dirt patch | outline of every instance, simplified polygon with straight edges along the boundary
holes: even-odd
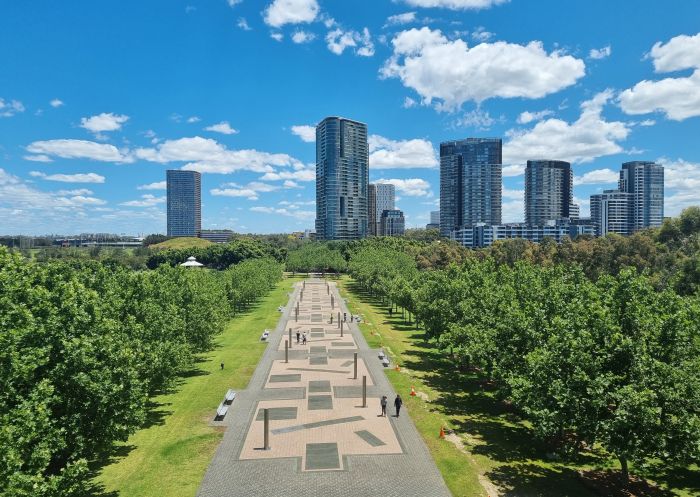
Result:
[[[632,476],[629,482],[625,482],[622,478],[619,472],[607,471],[578,471],[579,477],[585,486],[602,496],[611,497],[671,497],[675,494],[661,488],[654,483],[644,479]]]
[[[430,402],[430,398],[429,397],[425,392],[417,391],[416,392],[417,396],[426,402]]]
[[[492,483],[484,474],[478,474],[478,481],[484,489],[489,497],[500,497],[500,489]],[[445,440],[453,444],[460,451],[469,456],[469,458],[473,460],[470,453],[465,448],[463,438],[455,433],[456,432],[452,431],[445,434]],[[469,436],[470,444],[474,438]]]

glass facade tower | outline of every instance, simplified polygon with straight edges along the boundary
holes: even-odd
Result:
[[[381,236],[381,221],[382,213],[386,210],[395,210],[395,186],[392,184],[376,183],[378,184],[369,184],[368,197],[368,204],[369,208],[368,217],[368,231],[370,235]]]
[[[316,128],[316,236],[318,240],[353,240],[363,238],[368,234],[368,198],[369,158],[367,138],[367,126],[362,123],[338,117],[326,117]]]
[[[570,212],[573,205],[573,176],[570,163],[564,161],[548,160],[527,161],[525,176],[525,223],[530,226],[542,226],[548,221],[573,217]]]
[[[201,232],[201,174],[195,171],[177,170],[166,170],[167,194],[167,235],[175,237],[197,237]]]
[[[662,165],[653,162],[641,161],[623,162],[620,173],[619,190],[630,194],[631,198],[630,202],[629,223],[630,231],[635,231],[649,227],[657,227],[662,225],[664,214],[664,169]]]
[[[495,138],[468,138],[463,140],[444,142],[440,144],[440,232],[442,236],[449,237],[451,231],[463,226],[471,226],[477,223],[501,224],[502,194],[502,140]]]

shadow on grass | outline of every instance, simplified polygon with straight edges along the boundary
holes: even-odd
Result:
[[[503,497],[536,497],[555,496],[562,497],[587,497],[594,494],[581,483],[576,472],[568,468],[554,469],[531,463],[518,463],[510,465],[504,465],[489,471],[486,475],[494,484],[504,490],[499,494]]]

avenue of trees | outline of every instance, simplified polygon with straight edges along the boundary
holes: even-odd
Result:
[[[196,355],[210,349],[232,314],[266,294],[282,276],[282,265],[270,258],[248,259],[223,271],[191,270],[163,265],[151,271],[135,271],[115,263],[79,260],[59,260],[37,263],[0,247],[0,495],[47,497],[84,494],[89,488],[88,463],[109,454],[115,442],[123,441],[146,422],[149,397],[173,387],[177,376],[195,367]]]
[[[378,239],[364,242],[351,251],[348,267],[351,276],[367,291],[399,309],[424,328],[426,336],[453,358],[458,367],[472,369],[496,386],[497,394],[531,423],[535,435],[565,454],[600,446],[620,461],[623,476],[628,478],[628,465],[657,459],[673,466],[700,462],[700,300],[697,295],[680,295],[673,280],[661,285],[658,273],[616,261],[613,272],[598,270],[588,273],[580,263],[518,256],[511,261],[501,256],[500,248],[471,254],[460,263],[427,271],[418,269],[419,253],[409,243],[404,251],[397,251],[397,241]],[[693,243],[679,235],[677,243]],[[687,231],[685,238],[698,235]]]

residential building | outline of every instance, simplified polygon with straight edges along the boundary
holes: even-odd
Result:
[[[525,223],[515,223],[495,225],[488,225],[484,223],[480,223],[455,230],[450,233],[450,239],[470,248],[481,248],[491,246],[495,241],[518,238],[538,243],[549,237],[559,243],[568,238],[575,238],[582,235],[594,236],[595,226],[591,224],[587,225],[569,222],[566,218],[555,221],[549,221],[543,225],[537,226],[532,226]]]
[[[391,210],[384,210],[381,215],[380,224],[380,232],[381,236],[400,236],[405,234],[405,220],[403,212],[397,209],[393,209]]]
[[[368,197],[369,159],[367,137],[367,126],[359,122],[338,117],[327,117],[316,127],[316,235],[318,240],[353,240],[363,238],[368,234]]]
[[[570,162],[555,160],[528,160],[525,172],[525,223],[532,226],[539,226],[551,220],[570,219],[570,209],[573,203],[573,176]]]
[[[604,190],[603,193],[591,195],[590,200],[591,219],[596,228],[596,236],[604,236],[610,233],[616,233],[622,235],[627,235],[631,233],[630,218],[630,206],[633,199],[632,194],[618,190]]]
[[[177,170],[166,170],[167,196],[167,235],[174,237],[197,237],[201,231],[201,174],[195,171]]]
[[[431,211],[430,214],[430,222],[426,225],[426,229],[439,229],[440,225],[439,223],[440,221],[440,212],[439,210],[437,211]]]
[[[368,185],[368,234],[375,236],[380,235],[380,229],[382,211],[395,209],[395,186],[392,184],[377,183]]]
[[[234,235],[234,232],[231,230],[201,230],[199,237],[202,239],[210,241],[214,243],[228,243]]]
[[[629,228],[631,232],[650,227],[657,227],[662,225],[664,214],[664,169],[662,165],[646,161],[634,161],[623,163],[620,173],[619,190],[631,194],[629,209]]]
[[[468,138],[463,140],[444,142],[440,144],[440,235],[449,236],[451,231],[464,226],[470,226],[477,223],[496,224],[501,223],[502,183],[502,140],[497,138]]]

